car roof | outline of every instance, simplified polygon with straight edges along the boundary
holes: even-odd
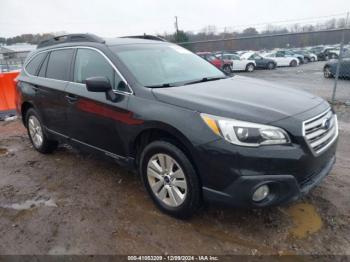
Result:
[[[88,45],[113,46],[118,45],[141,44],[152,44],[157,43],[159,44],[164,43],[168,43],[164,39],[157,37],[149,35],[139,36],[119,37],[111,38],[102,38],[98,36],[91,34],[69,34],[67,35],[57,36],[43,41],[39,43],[36,50],[44,50],[61,47],[65,47],[81,45]]]
[[[215,55],[213,53],[209,52],[198,52],[195,54],[200,55]]]

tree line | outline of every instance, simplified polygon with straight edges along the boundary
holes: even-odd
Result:
[[[55,35],[51,33],[45,33],[43,34],[24,34],[8,38],[2,37],[0,37],[0,45],[10,45],[20,43],[26,43],[33,44],[35,45],[44,40],[46,40],[53,37]]]
[[[333,32],[332,30],[346,28],[346,18],[333,18],[321,23],[305,25],[299,24],[293,24],[286,26],[282,26],[270,24],[265,25],[259,30],[254,27],[248,27],[241,31],[236,30],[229,28],[219,31],[216,26],[208,26],[197,32],[180,30],[172,34],[164,34],[163,37],[169,41],[177,43],[183,43],[182,45],[187,48],[194,51],[215,51],[223,49],[231,50],[238,49],[251,49],[255,50],[262,49],[270,49],[278,47],[299,47],[326,44],[331,44],[340,43],[342,31]],[[345,41],[350,42],[350,30],[346,30]],[[218,40],[220,41],[205,43],[192,43],[190,42],[206,41],[209,40]],[[219,40],[232,38],[238,40],[221,41]],[[244,39],[247,37],[254,37],[250,39]]]
[[[271,24],[263,25],[264,28],[259,30],[254,27],[248,27],[241,31],[236,30],[233,28],[227,27],[223,30],[219,31],[217,27],[212,25],[207,26],[197,32],[180,30],[172,34],[165,33],[161,36],[169,41],[177,43],[186,42],[192,42],[210,40],[217,40],[227,38],[236,38],[254,36],[261,36],[292,33],[310,32],[343,28],[346,26],[345,18],[333,18],[321,23],[305,25],[298,23],[286,26],[282,26]],[[18,43],[24,43],[37,44],[54,36],[54,33],[45,33],[43,34],[24,34],[8,38],[0,37],[0,45],[10,45]],[[334,42],[334,35],[330,34],[327,36],[322,36],[323,44],[328,44]],[[319,41],[316,39],[310,39],[310,42],[305,38],[313,38],[312,34],[309,36],[303,37],[301,41],[304,43],[311,42],[313,43]],[[274,45],[279,45],[278,40],[275,40]]]

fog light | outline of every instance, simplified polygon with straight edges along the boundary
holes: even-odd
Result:
[[[263,200],[268,196],[269,192],[269,187],[267,185],[263,185],[259,187],[258,187],[254,193],[252,197],[253,201],[258,202],[262,201]]]

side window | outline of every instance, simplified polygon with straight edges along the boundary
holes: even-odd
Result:
[[[113,89],[121,91],[126,91],[124,85],[120,84],[122,80],[110,64],[101,54],[94,50],[88,49],[78,49],[75,62],[74,73],[74,82],[84,83],[87,78],[99,76],[105,77],[109,80],[111,84]]]
[[[41,77],[45,77],[47,68],[48,61],[49,59],[49,55],[47,55],[44,61],[41,66],[38,76]]]
[[[46,72],[46,77],[48,78],[60,80],[68,81],[69,79],[70,66],[74,50],[72,49],[64,49],[60,50],[52,51],[50,54]]]
[[[37,76],[38,71],[41,64],[43,60],[47,54],[48,53],[44,52],[37,55],[27,64],[25,68],[26,70],[29,74]]]
[[[240,60],[239,56],[233,55],[232,54],[232,59],[235,60]]]

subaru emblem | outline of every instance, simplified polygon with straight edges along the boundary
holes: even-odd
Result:
[[[331,124],[330,118],[327,118],[323,120],[322,124],[322,128],[326,130],[328,130],[330,128],[330,124]]]

